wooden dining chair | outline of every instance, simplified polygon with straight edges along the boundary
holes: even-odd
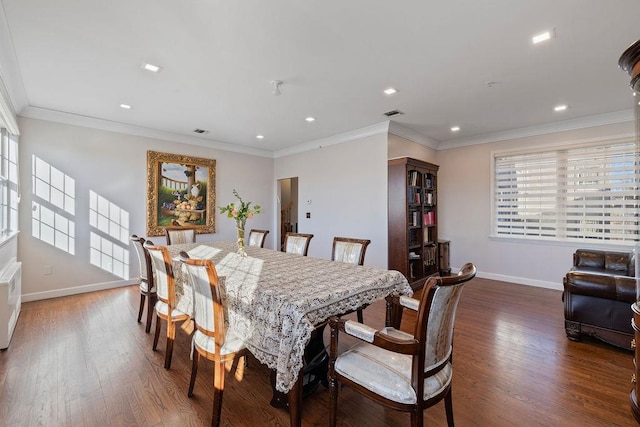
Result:
[[[165,233],[167,245],[177,244],[194,243],[196,242],[196,228],[189,226],[169,226],[165,227]]]
[[[396,410],[410,412],[412,427],[423,427],[423,411],[444,399],[447,421],[450,427],[454,425],[451,387],[453,375],[452,361],[454,324],[457,307],[464,284],[476,276],[476,267],[470,263],[464,265],[458,275],[442,277],[431,276],[425,283],[420,300],[403,296],[387,297],[387,313],[391,313],[394,305],[418,312],[413,334],[406,333],[390,326],[390,316],[387,317],[387,327],[377,330],[361,323],[336,317],[330,318],[331,337],[329,367],[330,403],[330,426],[336,426],[339,383],[345,384],[361,394],[385,406]],[[338,345],[340,332],[361,341],[338,356]]]
[[[284,252],[288,253],[292,253],[300,255],[307,256],[310,240],[315,236],[312,234],[306,234],[289,232],[285,234],[284,248]]]
[[[192,397],[195,383],[200,355],[214,362],[213,379],[213,405],[212,426],[219,426],[220,422],[225,378],[225,362],[232,361],[236,369],[238,359],[247,355],[248,351],[244,344],[244,340],[227,328],[225,323],[223,302],[216,269],[214,264],[211,260],[190,258],[186,252],[181,252],[178,259],[185,264],[192,286],[194,298],[194,317],[195,329],[192,342],[193,348],[192,372],[187,396]]]
[[[251,246],[263,248],[266,240],[267,235],[269,234],[269,230],[251,229],[249,235],[248,241],[248,245]]]
[[[367,239],[360,239],[341,237],[334,237],[333,242],[331,260],[358,265],[363,265],[367,247],[372,242]],[[363,323],[363,309],[366,307],[357,308],[357,318],[358,322]]]
[[[155,306],[156,318],[156,326],[153,345],[153,351],[157,349],[161,326],[161,319],[167,322],[167,336],[164,369],[170,369],[177,322],[189,320],[190,316],[175,308],[176,299],[175,286],[172,264],[172,259],[166,247],[162,246],[155,246],[146,242],[144,246],[150,256],[155,274],[155,282],[157,293],[157,301]]]
[[[147,314],[145,331],[149,334],[153,317],[153,308],[157,298],[151,262],[150,257],[144,247],[145,239],[134,234],[130,238],[138,257],[139,265],[139,280],[140,300],[139,311],[137,321],[140,323],[145,306],[145,299],[147,303]],[[154,244],[150,241],[148,241],[150,245]]]

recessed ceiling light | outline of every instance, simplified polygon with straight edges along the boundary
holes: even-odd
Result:
[[[120,107],[124,109],[130,109],[132,108],[131,105],[125,104],[120,104]]]
[[[313,117],[307,117],[304,119],[308,122],[312,122],[315,121],[315,118]]]
[[[264,136],[262,135],[257,135],[256,138],[259,139],[264,139]]]
[[[564,105],[559,105],[555,107],[554,106],[554,111],[558,112],[567,110],[568,106],[563,104]]]
[[[547,31],[532,36],[531,40],[533,44],[536,44],[549,40],[554,37],[555,33],[554,29]]]
[[[389,88],[384,90],[384,93],[388,95],[392,95],[398,92],[397,91],[395,88],[391,88],[391,87]]]
[[[456,132],[460,130],[460,127],[458,126],[454,126],[449,129],[453,132]]]
[[[148,63],[144,63],[143,65],[142,63],[142,68],[148,71],[156,73],[160,71],[161,69],[161,67],[153,64]]]

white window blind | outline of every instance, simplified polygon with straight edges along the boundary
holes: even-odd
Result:
[[[560,239],[564,240],[634,242],[640,241],[640,180],[638,142],[631,140],[603,142],[593,145],[536,152],[513,154],[499,154],[494,156],[494,233],[499,236]]]

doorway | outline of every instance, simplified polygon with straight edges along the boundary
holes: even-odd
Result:
[[[278,182],[278,199],[279,201],[280,215],[278,219],[278,225],[280,238],[279,249],[282,250],[284,245],[284,237],[287,232],[298,232],[298,177],[279,179]]]

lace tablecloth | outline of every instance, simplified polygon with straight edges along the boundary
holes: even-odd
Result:
[[[412,290],[405,277],[397,271],[388,271],[254,247],[246,247],[247,257],[236,255],[236,242],[214,242],[171,245],[167,247],[175,260],[180,251],[186,251],[193,258],[213,259],[220,280],[229,327],[245,339],[246,346],[259,361],[276,371],[276,389],[286,393],[292,388],[303,365],[303,354],[314,327],[332,316],[351,311],[391,294],[412,295]],[[192,291],[179,262],[174,260],[174,274],[176,278],[177,308],[187,313],[192,313]]]

